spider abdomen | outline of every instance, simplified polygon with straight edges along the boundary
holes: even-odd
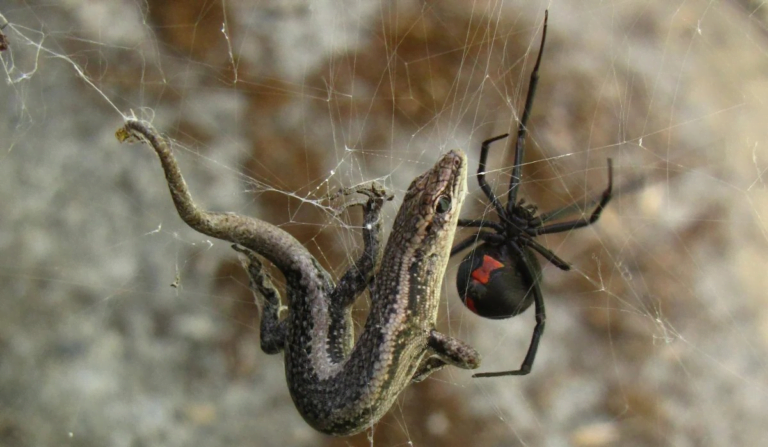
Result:
[[[540,271],[540,266],[535,256],[526,249],[522,249],[527,259],[528,264],[517,256],[511,256],[507,246],[486,243],[476,247],[462,261],[459,267],[457,277],[457,288],[462,301],[466,307],[481,317],[492,319],[503,319],[512,317],[525,311],[534,301],[533,287]]]

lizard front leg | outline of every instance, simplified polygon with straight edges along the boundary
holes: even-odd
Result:
[[[479,367],[481,360],[481,356],[473,347],[462,341],[432,329],[428,339],[429,355],[421,364],[412,378],[412,382],[419,382],[425,379],[431,374],[441,369],[447,365],[451,365],[464,369],[475,369]]]
[[[377,182],[371,182],[353,187],[340,190],[329,198],[358,193],[367,196],[367,200],[358,200],[344,205],[337,213],[351,207],[360,205],[363,209],[363,220],[362,233],[364,245],[363,252],[353,265],[349,268],[341,278],[331,294],[331,305],[341,309],[345,309],[352,305],[358,296],[371,282],[383,252],[383,246],[381,242],[381,218],[380,213],[384,202],[393,200],[393,195]]]
[[[358,198],[343,205],[336,213],[338,214],[348,208],[360,205],[363,210],[363,219],[362,232],[364,248],[362,253],[353,265],[349,267],[329,296],[330,332],[338,336],[340,343],[332,343],[331,354],[335,361],[341,361],[347,357],[351,351],[354,344],[354,335],[351,308],[357,298],[368,286],[372,281],[383,252],[383,245],[381,241],[381,220],[380,213],[385,201],[392,200],[393,196],[382,186],[375,181],[340,190],[328,198],[332,200],[340,196],[345,196],[358,193],[367,196],[367,199]]]

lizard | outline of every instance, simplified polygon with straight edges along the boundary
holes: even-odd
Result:
[[[137,120],[129,120],[115,133],[119,141],[145,141],[154,149],[160,160],[178,214],[185,223],[200,233],[233,243],[233,248],[243,254],[253,292],[264,300],[261,321],[261,349],[268,354],[284,353],[286,382],[295,407],[309,425],[322,433],[338,436],[352,435],[371,427],[389,410],[402,390],[410,383],[420,381],[447,365],[468,369],[480,367],[481,355],[468,344],[436,330],[441,285],[447,265],[462,203],[466,192],[467,158],[461,150],[452,150],[441,156],[434,166],[412,181],[404,196],[385,247],[381,248],[379,212],[387,196],[381,187],[353,188],[343,194],[358,192],[369,196],[364,204],[363,253],[337,284],[302,244],[283,229],[256,218],[236,214],[205,211],[195,204],[169,145],[150,124]],[[371,308],[362,333],[355,344],[350,307],[366,288],[370,289]],[[280,319],[281,297],[258,257],[263,257],[275,266],[285,278],[288,313]]]

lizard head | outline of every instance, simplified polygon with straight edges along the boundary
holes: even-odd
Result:
[[[435,256],[445,258],[443,263],[447,263],[466,189],[467,163],[466,156],[461,150],[452,150],[441,157],[434,166],[412,181],[404,197],[393,226],[393,232],[390,238],[395,237],[402,249],[408,247],[415,250],[412,256],[420,257]]]
[[[435,165],[414,180],[407,191],[396,217],[385,250],[381,266],[376,277],[376,287],[380,294],[397,298],[395,307],[404,306],[408,311],[396,314],[408,319],[408,327],[433,328],[437,317],[441,286],[450,255],[459,215],[466,191],[467,161],[464,152],[454,149],[442,156]],[[379,305],[383,305],[384,300],[380,300]]]

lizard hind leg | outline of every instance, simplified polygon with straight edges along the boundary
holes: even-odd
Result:
[[[268,354],[276,354],[284,349],[287,331],[285,320],[281,321],[279,315],[282,308],[280,293],[274,285],[270,276],[265,270],[263,265],[255,252],[235,244],[231,248],[245,256],[242,260],[250,279],[250,287],[255,296],[261,314],[260,333],[262,351]]]

